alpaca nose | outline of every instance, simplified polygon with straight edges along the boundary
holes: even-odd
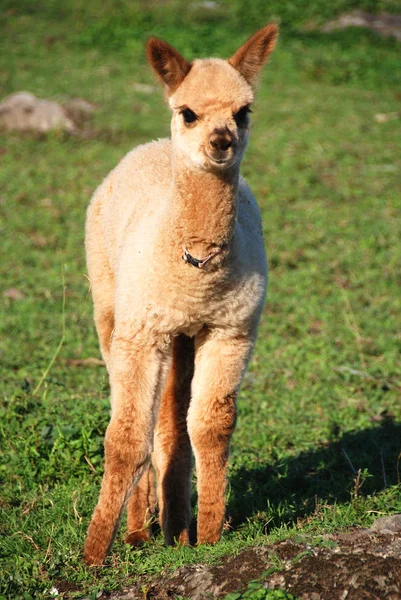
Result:
[[[216,130],[210,135],[209,141],[210,147],[214,150],[225,151],[232,146],[232,138],[229,132],[225,130]]]

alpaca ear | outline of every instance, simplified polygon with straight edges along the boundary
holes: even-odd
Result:
[[[151,37],[146,44],[146,53],[148,61],[153,70],[157,76],[167,87],[167,93],[171,94],[177,89],[192,67],[171,45],[157,38]]]
[[[255,85],[260,70],[267,61],[270,54],[274,49],[278,35],[278,27],[274,24],[269,24],[252,35],[235,53],[229,60],[229,63],[240,72],[240,73],[251,86]]]

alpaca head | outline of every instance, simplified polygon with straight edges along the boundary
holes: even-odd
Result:
[[[220,59],[201,59],[189,63],[170,45],[156,38],[151,38],[147,44],[147,57],[152,68],[165,85],[166,96],[172,112],[172,141],[174,152],[187,159],[186,163],[209,170],[223,170],[239,164],[245,150],[249,134],[249,113],[253,98],[253,93],[259,71],[266,62],[275,45],[278,32],[277,25],[271,24],[256,32],[228,61]]]

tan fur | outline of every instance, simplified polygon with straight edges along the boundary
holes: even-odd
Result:
[[[257,31],[231,58],[229,63],[238,70],[250,85],[254,85],[257,80],[261,65],[266,63],[268,58],[275,46],[278,34],[278,30],[274,23]]]
[[[95,320],[102,352],[110,375],[112,414],[105,438],[105,470],[99,500],[90,525],[85,546],[85,560],[90,564],[101,564],[111,546],[124,507],[128,504],[128,542],[135,545],[150,538],[149,520],[155,509],[153,462],[157,476],[157,494],[165,543],[189,543],[191,447],[195,456],[199,505],[197,531],[198,543],[215,543],[220,537],[225,511],[226,472],[230,439],[235,426],[237,393],[254,343],[266,289],[266,265],[259,211],[250,189],[238,172],[249,134],[249,119],[245,110],[253,101],[252,83],[274,45],[278,28],[270,25],[259,31],[227,62],[220,59],[196,60],[190,65],[169,45],[152,37],[146,51],[151,66],[163,82],[172,114],[172,138],[140,146],[128,154],[98,188],[88,209],[86,232],[87,261],[95,308]],[[199,259],[212,256],[201,270],[183,260],[184,250]]]

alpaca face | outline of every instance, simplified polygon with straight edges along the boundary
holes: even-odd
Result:
[[[217,59],[195,60],[189,73],[176,91],[168,100],[173,113],[171,129],[174,151],[187,158],[187,163],[208,170],[225,170],[241,162],[248,140],[250,124],[249,114],[254,95],[250,86],[238,72],[228,62]]]
[[[189,64],[178,51],[167,43],[156,38],[151,38],[147,44],[147,58],[154,72],[163,83],[170,107],[173,111],[172,126],[172,139],[173,149],[186,164],[210,170],[224,170],[236,165],[241,161],[249,135],[249,114],[258,73],[267,60],[275,45],[278,32],[277,25],[270,24],[256,32],[228,61],[217,59],[196,60]]]

